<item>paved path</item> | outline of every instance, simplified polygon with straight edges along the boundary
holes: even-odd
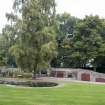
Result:
[[[92,84],[101,84],[105,85],[105,83],[100,82],[96,82],[86,81],[82,81],[74,80],[71,78],[59,78],[47,77],[43,77],[39,79],[45,81],[49,81],[62,82],[74,82],[79,83]]]

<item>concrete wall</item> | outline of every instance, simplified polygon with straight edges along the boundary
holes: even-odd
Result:
[[[69,78],[69,74],[73,75],[72,76],[72,79],[80,80],[85,81],[101,82],[105,82],[105,74],[94,72],[89,70],[79,69],[73,69],[69,68],[65,69],[59,68],[54,68],[51,70],[55,73],[54,77],[56,77],[60,78],[58,77],[63,78]],[[64,76],[59,76],[60,74],[60,73]]]

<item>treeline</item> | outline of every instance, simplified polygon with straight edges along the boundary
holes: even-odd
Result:
[[[98,16],[86,16],[85,18],[81,19],[74,17],[67,13],[60,14],[56,14],[56,7],[55,0],[15,0],[13,7],[14,12],[12,13],[7,13],[6,16],[8,20],[8,24],[4,27],[2,31],[2,35],[0,35],[0,66],[10,66],[15,67],[17,66],[23,70],[32,71],[36,72],[37,70],[48,69],[46,68],[53,66],[51,67],[73,68],[92,68],[96,71],[96,68],[103,67],[104,69],[105,61],[105,19],[102,19]]]
[[[82,19],[76,18],[70,15],[70,14],[65,13],[56,16],[57,20],[57,22],[59,25],[59,30],[57,34],[57,38],[58,50],[58,54],[57,58],[55,58],[52,62],[52,66],[56,67],[79,68],[90,68],[96,70],[96,68],[104,68],[105,66],[105,19],[101,19],[99,16],[95,16],[89,15],[91,16],[84,16],[86,17]]]

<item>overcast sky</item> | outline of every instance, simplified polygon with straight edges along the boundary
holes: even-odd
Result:
[[[1,30],[7,22],[5,17],[5,13],[10,12],[11,12],[12,8],[12,6],[13,0],[0,0],[0,33],[1,31]]]
[[[76,16],[77,17],[82,18],[86,15],[90,15],[91,14],[95,15],[97,14],[101,17],[105,17],[105,0],[56,0],[58,6],[57,7],[57,13],[69,12],[72,16]],[[4,26],[7,22],[5,17],[5,13],[7,12],[11,12],[12,8],[13,0],[0,0],[0,31],[1,33],[1,28],[4,27]]]

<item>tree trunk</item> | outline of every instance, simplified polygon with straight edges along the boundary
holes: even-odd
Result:
[[[34,67],[32,79],[36,79],[36,67]]]

